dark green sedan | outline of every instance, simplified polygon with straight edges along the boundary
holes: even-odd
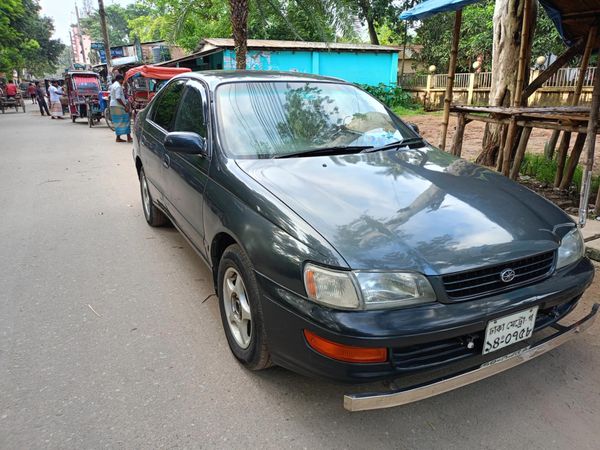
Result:
[[[135,124],[134,155],[145,218],[152,227],[173,223],[212,270],[225,334],[233,355],[246,367],[255,371],[276,364],[306,374],[354,383],[393,379],[402,387],[380,393],[348,395],[345,406],[352,410],[393,406],[425,398],[498,373],[558,346],[594,322],[596,309],[570,327],[558,323],[574,309],[594,275],[593,266],[584,256],[584,242],[575,224],[562,210],[525,188],[492,171],[456,158],[431,146],[385,106],[358,87],[339,80],[296,73],[222,71],[183,74],[171,80],[138,116]]]

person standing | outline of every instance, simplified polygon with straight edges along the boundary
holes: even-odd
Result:
[[[113,124],[115,128],[116,142],[132,142],[130,123],[129,107],[122,86],[124,79],[123,75],[119,74],[114,77],[114,81],[110,88],[110,111]],[[121,139],[121,135],[127,135],[127,141]]]
[[[54,80],[49,88],[50,102],[51,115],[51,119],[63,119],[63,109],[61,101],[61,97],[64,93],[62,88],[58,86],[58,81]]]
[[[47,106],[45,98],[44,90],[40,87],[39,82],[35,82],[35,96],[37,97],[37,101],[40,111],[41,115],[44,116],[44,111],[50,117],[50,113]]]
[[[30,97],[32,101],[32,105],[36,103],[37,92],[36,94],[36,86],[33,84],[35,83],[30,82],[28,86],[27,92]]]

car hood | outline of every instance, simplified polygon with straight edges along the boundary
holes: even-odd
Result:
[[[557,248],[560,239],[554,231],[556,225],[572,222],[566,214],[546,200],[495,172],[454,157],[431,147],[415,150],[395,150],[338,156],[247,160],[237,160],[239,167],[293,210],[327,240],[342,256],[351,268],[367,270],[413,270],[432,275],[449,273],[502,262]]]

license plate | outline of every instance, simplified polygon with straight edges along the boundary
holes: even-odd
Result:
[[[486,330],[482,355],[485,355],[529,338],[533,334],[538,307],[538,305],[527,310],[522,311],[493,320],[488,323]]]

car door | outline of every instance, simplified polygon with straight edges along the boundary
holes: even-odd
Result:
[[[142,156],[142,161],[146,177],[149,181],[152,197],[163,205],[166,191],[166,171],[170,163],[169,158],[163,144],[166,134],[171,130],[187,79],[178,79],[170,83],[159,93],[146,117],[140,144],[147,150]]]
[[[176,131],[194,132],[206,140],[207,146],[207,154],[187,154],[167,151],[170,158],[170,166],[168,170],[166,196],[168,203],[168,208],[181,231],[188,237],[201,253],[207,256],[205,251],[203,218],[204,190],[208,179],[210,147],[207,131],[207,97],[205,88],[201,82],[191,79],[187,84],[172,129]]]

